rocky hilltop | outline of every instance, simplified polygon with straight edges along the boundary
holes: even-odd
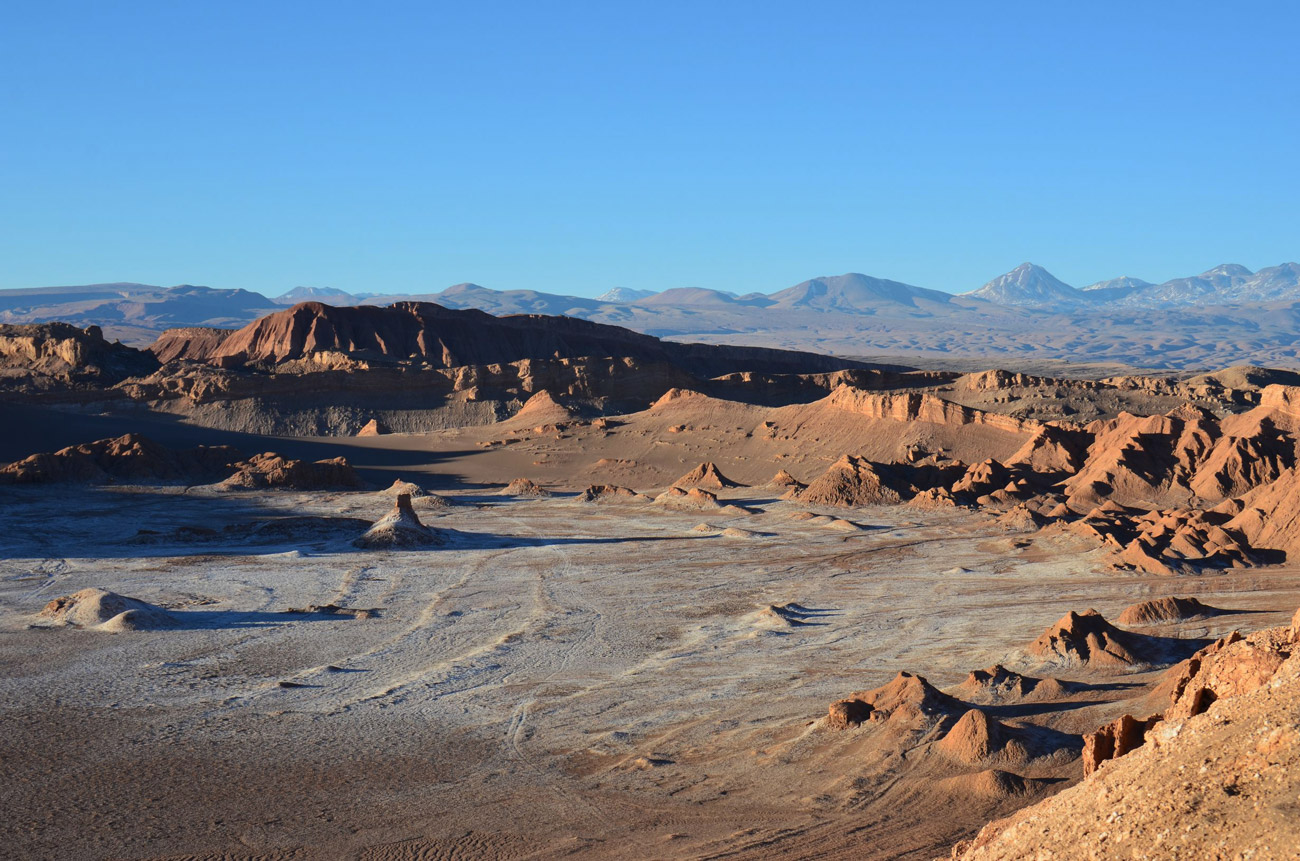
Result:
[[[56,380],[113,384],[132,376],[148,374],[159,367],[157,359],[149,353],[106,340],[101,329],[94,325],[82,328],[65,323],[0,325],[0,370],[7,379],[31,380],[37,377],[48,377]]]
[[[455,310],[427,302],[399,302],[387,307],[335,307],[316,302],[306,302],[262,318],[226,336],[212,331],[205,337],[194,337],[193,330],[164,334],[150,350],[167,358],[199,361],[228,367],[253,364],[274,365],[326,352],[368,361],[411,362],[434,368],[498,364],[526,360],[615,356],[671,364],[696,374],[712,376],[741,371],[765,373],[807,373],[869,367],[864,363],[817,354],[756,348],[671,343],[626,329],[563,316],[519,315],[496,317],[478,310]]]

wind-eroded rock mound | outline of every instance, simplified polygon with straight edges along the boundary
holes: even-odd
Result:
[[[533,498],[542,498],[549,497],[553,494],[530,479],[521,477],[513,480],[501,491],[502,495]]]
[[[821,476],[816,479],[797,495],[798,500],[808,504],[843,507],[883,504],[896,504],[902,501],[902,494],[890,484],[886,468],[854,455],[844,455]]]
[[[1152,625],[1170,622],[1206,618],[1221,614],[1223,610],[1205,604],[1194,598],[1166,597],[1131,605],[1122,612],[1117,620],[1120,624],[1131,625]]]
[[[510,420],[510,424],[517,427],[532,426],[561,426],[579,417],[577,412],[556,400],[549,390],[543,389],[533,394]]]
[[[704,462],[672,483],[674,487],[693,487],[708,488],[717,490],[740,487],[742,485],[725,477],[712,462]]]
[[[98,588],[86,588],[70,595],[62,596],[50,601],[37,616],[37,627],[62,627],[91,628],[108,631],[148,630],[174,627],[177,620],[163,609],[149,603]]]
[[[143,483],[184,481],[197,483],[213,480],[230,472],[230,464],[242,457],[238,451],[228,446],[200,447],[186,450],[171,449],[133,432],[120,437],[68,447],[55,452],[35,454],[0,469],[0,482],[88,482],[119,481]]]
[[[390,432],[387,426],[376,419],[370,419],[357,433],[357,437],[365,437],[385,435]]]
[[[365,534],[353,542],[355,546],[367,549],[395,548],[425,546],[444,543],[442,538],[434,531],[421,523],[412,506],[410,495],[399,494],[393,508],[385,517],[375,522]]]
[[[401,479],[395,479],[392,485],[385,489],[380,491],[380,495],[394,498],[403,494],[407,495],[414,499],[426,496],[426,492],[419,486],[411,482]]]
[[[658,496],[654,499],[655,503],[666,507],[689,510],[715,510],[723,507],[714,493],[698,488],[691,488],[687,490],[674,486]]]
[[[1075,685],[1052,678],[1037,678],[1020,674],[1010,670],[1000,664],[985,669],[972,671],[964,682],[956,688],[956,693],[963,701],[987,705],[1034,701],[1051,701],[1073,692]]]
[[[1005,725],[981,710],[973,708],[966,711],[937,743],[937,748],[946,755],[956,760],[969,764],[987,763],[991,761],[1012,762],[1022,764],[1035,757],[1035,752],[1029,735],[1023,730]]]
[[[1046,661],[1068,665],[1103,667],[1129,667],[1145,663],[1138,652],[1133,635],[1112,625],[1094,609],[1081,614],[1071,611],[1041,635],[1029,648],[1029,653]]]
[[[844,729],[866,722],[888,722],[904,729],[922,731],[929,729],[942,721],[967,710],[962,703],[933,687],[924,677],[901,671],[892,681],[878,688],[853,694],[844,700],[835,702],[830,705],[826,723],[829,728]]]
[[[348,490],[359,489],[364,486],[360,478],[345,458],[340,457],[312,462],[285,458],[267,451],[235,465],[236,472],[220,483],[222,488],[318,490]]]
[[[794,478],[788,471],[781,468],[767,484],[767,489],[782,491],[792,491],[796,493],[805,489],[806,485]]]
[[[602,484],[589,486],[580,496],[580,500],[586,502],[619,501],[629,502],[649,499],[646,496],[626,487],[615,485]]]

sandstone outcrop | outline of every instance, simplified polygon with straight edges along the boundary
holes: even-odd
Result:
[[[1300,625],[1226,637],[1169,671],[1162,686],[1170,695],[1163,718],[1124,716],[1085,738],[1085,781],[1007,818],[990,823],[973,839],[954,846],[952,857],[964,861],[1011,861],[1026,858],[1084,859],[1157,857],[1282,859],[1293,857],[1300,830],[1286,812],[1294,802],[1296,769],[1300,769],[1300,733],[1292,717],[1300,711],[1300,629]]]
[[[196,339],[183,347],[168,344],[168,357],[223,365],[254,364],[273,365],[317,352],[331,352],[374,361],[414,361],[435,368],[498,364],[522,360],[573,357],[624,357],[673,365],[706,379],[741,371],[764,373],[811,373],[870,367],[862,363],[815,354],[770,349],[667,342],[623,328],[563,316],[519,315],[496,317],[478,310],[454,310],[429,302],[399,302],[389,306],[336,307],[308,301],[264,317],[220,339]]]
[[[981,705],[1054,700],[1070,693],[1072,689],[1070,685],[1054,678],[1037,678],[1016,673],[998,663],[986,669],[972,671],[964,681],[954,690],[963,701]]]
[[[803,490],[798,493],[797,500],[809,504],[842,507],[882,504],[896,504],[902,501],[902,493],[891,484],[900,483],[888,468],[853,455],[844,455]]]
[[[390,432],[387,426],[376,419],[371,418],[357,433],[358,437],[380,436]]]
[[[501,491],[502,495],[521,497],[538,498],[550,497],[552,493],[531,480],[527,478],[518,478],[513,480]]]
[[[793,490],[797,492],[803,490],[806,486],[793,477],[788,471],[781,469],[774,476],[766,486],[770,489],[786,492]]]
[[[900,672],[892,681],[878,688],[853,694],[849,698],[830,704],[827,725],[842,728],[866,722],[888,722],[901,729],[924,732],[966,711],[966,707],[959,701],[930,685],[924,677],[906,672]]]
[[[705,461],[672,483],[674,487],[696,487],[718,490],[741,487],[741,485],[729,479],[723,475],[714,463]]]
[[[655,498],[653,503],[670,508],[682,510],[720,510],[728,506],[720,502],[715,494],[701,488],[693,487],[686,489],[673,486]]]
[[[1071,611],[1041,635],[1028,649],[1029,653],[1048,662],[1076,666],[1109,667],[1128,667],[1144,663],[1144,657],[1140,655],[1133,635],[1112,625],[1095,610],[1091,609],[1081,614]]]
[[[632,501],[647,500],[646,496],[626,487],[615,485],[602,484],[589,486],[579,497],[580,501],[589,502],[612,501],[623,501],[628,502]]]
[[[433,530],[422,524],[412,506],[411,497],[406,494],[399,494],[391,511],[371,526],[362,536],[354,541],[354,546],[367,549],[404,548],[434,545],[444,543],[443,539]]]
[[[150,353],[106,341],[98,325],[81,328],[65,323],[53,322],[36,324],[0,324],[0,371],[28,372],[73,382],[92,382],[108,386],[129,377],[148,375],[158,368],[159,363]]]
[[[108,481],[142,483],[178,482],[199,483],[216,479],[231,472],[233,463],[241,457],[238,451],[228,446],[200,447],[183,450],[171,449],[137,433],[69,447],[54,452],[35,454],[0,468],[0,482],[24,483],[55,482],[91,483]]]
[[[364,486],[360,478],[345,458],[339,457],[312,462],[285,458],[275,453],[265,452],[254,456],[248,460],[234,464],[235,473],[219,484],[224,489],[359,490]]]

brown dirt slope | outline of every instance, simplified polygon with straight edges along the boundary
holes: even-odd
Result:
[[[1300,841],[1300,819],[1294,814],[1300,777],[1300,629],[1295,625],[1221,643],[1174,672],[1187,676],[1162,722],[1129,721],[1128,734],[1144,733],[1145,744],[1107,763],[1080,784],[984,828],[977,837],[954,848],[953,857],[965,861],[1009,861],[1028,858],[1085,859],[1295,859]]]

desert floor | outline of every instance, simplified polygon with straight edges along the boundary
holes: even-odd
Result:
[[[980,512],[877,507],[796,520],[805,507],[757,487],[721,493],[755,512],[671,511],[648,501],[585,503],[575,498],[599,446],[576,458],[480,445],[500,428],[310,446],[355,460],[379,488],[399,475],[448,495],[454,507],[415,507],[448,541],[425,551],[361,551],[349,542],[393,504],[383,493],[217,492],[208,488],[10,488],[0,491],[0,759],[0,855],[13,858],[208,857],[512,858],[933,857],[987,819],[993,807],[937,805],[858,753],[853,736],[820,728],[828,703],[910,669],[943,688],[994,662],[1030,669],[1022,648],[1068,610],[1095,607],[1109,617],[1145,598],[1187,594],[1240,613],[1178,626],[1174,635],[1191,638],[1284,624],[1300,600],[1298,573],[1277,567],[1182,579],[1107,573],[1100,556],[1066,535],[1010,535]],[[178,629],[119,633],[28,628],[46,600],[94,585],[166,606],[183,621]],[[1101,677],[1089,698],[1048,717],[1063,731],[1087,731],[1124,709],[1119,701],[1151,674]],[[656,481],[716,443],[688,434],[646,472]],[[558,488],[553,498],[520,501],[487,487],[522,474]],[[770,474],[781,464],[714,457],[725,470]],[[762,611],[788,603],[804,608],[794,621]]]

